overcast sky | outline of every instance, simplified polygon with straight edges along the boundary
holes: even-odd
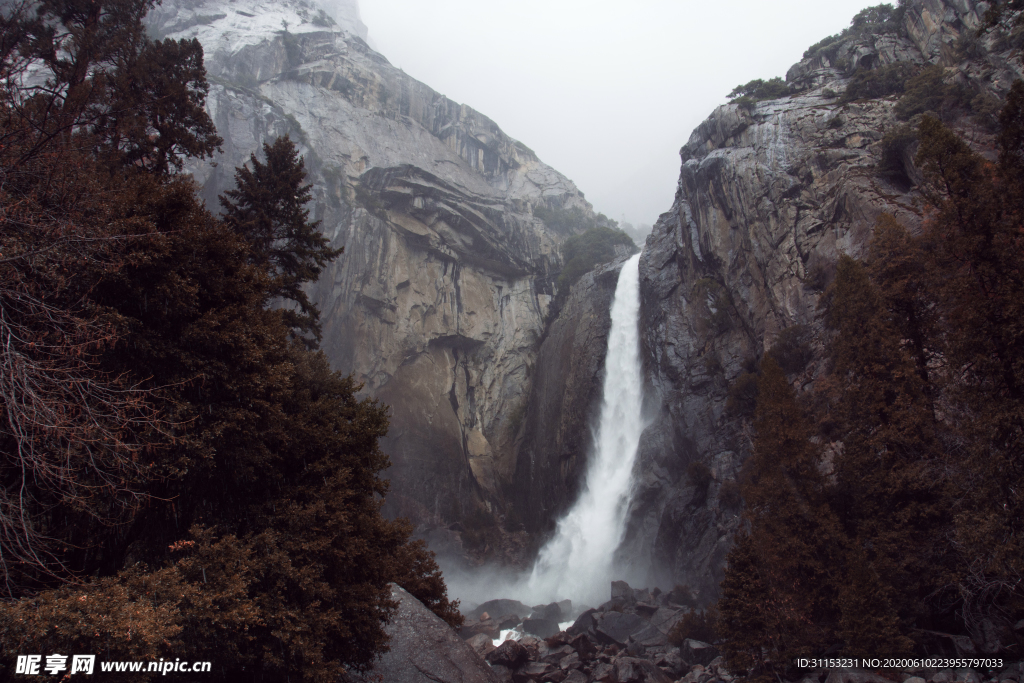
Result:
[[[874,3],[863,0],[633,0],[624,3],[568,0],[359,0],[371,44],[393,64],[451,99],[468,105],[494,120],[506,133],[534,150],[541,159],[573,180],[597,210],[614,219],[650,224],[671,207],[679,168],[678,151],[693,130],[740,82],[783,75],[811,44],[848,26],[853,14]]]

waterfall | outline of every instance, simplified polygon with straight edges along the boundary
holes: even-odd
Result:
[[[641,416],[642,382],[639,348],[639,253],[624,263],[620,273],[611,310],[611,324],[606,355],[602,405],[584,486],[576,503],[558,523],[555,535],[541,550],[528,581],[528,591],[536,600],[547,601],[569,598],[576,604],[598,605],[609,599],[609,586],[613,576],[613,557],[622,539],[631,488],[631,476],[644,423]]]

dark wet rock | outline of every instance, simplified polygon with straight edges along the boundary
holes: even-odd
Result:
[[[526,649],[519,642],[512,640],[506,640],[494,650],[487,654],[485,658],[489,663],[506,667],[513,670],[526,661],[529,655]]]
[[[391,585],[391,599],[397,602],[398,606],[390,624],[386,628],[390,641],[390,650],[375,663],[372,673],[381,676],[383,681],[409,683],[501,683],[499,678],[469,644],[462,640],[448,625],[402,588]]]
[[[552,664],[557,664],[565,657],[575,652],[569,645],[564,645],[559,647],[551,649],[542,657],[542,661]]]
[[[673,683],[672,678],[648,660],[631,657],[620,657],[615,662],[614,666],[616,683]]]
[[[680,649],[680,653],[683,659],[691,664],[709,665],[719,654],[718,650],[710,644],[692,639],[686,639]]]
[[[555,669],[552,665],[544,662],[539,662],[531,661],[521,666],[513,672],[513,680],[517,683],[528,681],[540,681],[547,675],[553,672]]]
[[[618,597],[601,604],[596,610],[600,612],[610,612],[615,611],[620,612],[626,610],[630,603],[622,597]]]
[[[579,634],[572,639],[569,643],[578,654],[582,660],[586,661],[592,659],[596,654],[596,649],[593,643],[586,634]]]
[[[557,666],[564,671],[581,668],[582,664],[579,655],[575,652],[574,652],[560,659]]]
[[[583,612],[567,630],[565,631],[571,635],[577,635],[590,632],[594,629],[596,625],[594,617],[598,613],[596,609],[592,608]]]
[[[544,639],[549,648],[557,648],[568,644],[573,637],[565,631],[561,631]]]
[[[583,275],[572,288],[556,318],[548,327],[536,358],[525,414],[519,433],[522,439],[517,452],[511,503],[529,532],[539,532],[576,500],[587,461],[592,420],[600,406],[607,338],[610,327],[610,307],[623,259]]]
[[[649,619],[658,611],[659,605],[648,602],[637,602],[633,607],[637,614]]]
[[[650,618],[651,624],[664,633],[667,634],[684,615],[686,611],[667,607],[661,607]]]
[[[467,616],[479,620],[481,616],[484,612],[488,613],[491,617],[500,618],[510,615],[525,615],[530,613],[531,609],[530,607],[516,600],[504,599],[495,599],[483,603],[470,612]]]
[[[596,682],[605,683],[610,683],[614,680],[615,674],[615,668],[611,663],[599,662],[593,669],[591,673],[591,679]]]
[[[561,608],[558,603],[549,603],[551,604],[534,606],[532,610],[531,618],[536,619],[547,619],[558,622],[564,619]]]
[[[545,618],[540,618],[534,619],[532,618],[523,620],[523,631],[539,638],[546,638],[558,633],[559,629],[557,621]]]
[[[633,639],[641,643],[647,648],[664,646],[668,644],[668,639],[665,633],[664,633],[652,624],[641,631],[632,635]]]
[[[679,678],[688,667],[688,664],[682,658],[678,649],[675,648],[663,654],[654,661],[656,665],[666,670],[667,673],[674,678]]]
[[[472,647],[475,652],[482,657],[495,649],[492,638],[491,638],[486,634],[480,633],[466,640],[466,643]]]
[[[498,638],[500,634],[499,623],[492,619],[483,621],[467,620],[460,629],[459,634],[463,639],[467,640],[479,634],[485,634],[492,639]]]
[[[612,581],[611,586],[611,596],[612,600],[619,598],[626,600],[628,602],[632,602],[634,599],[634,590],[624,581]]]
[[[628,641],[629,636],[642,631],[650,625],[648,621],[637,615],[617,612],[609,612],[602,617],[597,625],[595,632],[599,639],[607,643],[613,643],[624,647]]]
[[[500,618],[499,625],[500,630],[514,629],[522,622],[522,618],[518,615],[512,614]]]
[[[646,654],[646,649],[643,643],[630,636],[629,641],[626,646],[626,652],[633,657],[642,657]]]
[[[581,672],[577,670],[569,671],[566,677],[563,681],[563,683],[588,683],[588,679],[586,675]]]

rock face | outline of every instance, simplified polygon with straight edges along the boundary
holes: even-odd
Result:
[[[207,107],[225,143],[215,163],[191,167],[209,205],[217,207],[216,196],[233,186],[233,169],[279,135],[290,134],[304,156],[315,201],[312,212],[332,245],[346,250],[309,291],[322,312],[323,346],[335,369],[354,373],[369,394],[392,406],[391,429],[382,446],[392,459],[390,509],[418,521],[451,522],[480,509],[503,505],[503,489],[516,475],[513,417],[526,403],[560,263],[557,246],[566,237],[532,216],[539,202],[554,210],[577,208],[593,216],[589,203],[569,180],[538,160],[533,151],[506,136],[493,121],[415,81],[367,46],[355,2],[342,2],[334,9],[341,25],[307,0],[166,0],[150,16],[150,31],[161,38],[198,38],[204,46],[211,89]]]
[[[750,450],[742,419],[726,410],[728,387],[790,327],[804,324],[817,340],[823,327],[817,302],[840,254],[864,257],[877,215],[890,212],[913,229],[920,224],[922,207],[913,188],[884,180],[877,173],[884,133],[898,124],[893,112],[897,97],[839,103],[834,93],[842,93],[855,67],[875,68],[898,61],[945,66],[947,82],[958,82],[1001,97],[1022,71],[1001,27],[983,36],[972,59],[961,61],[951,42],[978,27],[988,4],[971,0],[910,0],[897,34],[850,37],[830,56],[821,53],[794,66],[786,77],[804,91],[787,98],[757,103],[748,111],[735,104],[721,106],[696,130],[681,151],[682,166],[674,205],[656,224],[641,260],[642,331],[651,396],[660,404],[659,415],[641,443],[637,493],[631,507],[622,560],[649,585],[688,584],[704,603],[714,598],[731,538],[739,523],[739,500],[722,494],[725,486],[735,491],[738,469]],[[820,343],[814,342],[814,360],[789,378],[798,389],[807,388],[822,371]],[[920,178],[911,150],[902,156],[908,179]],[[686,471],[710,473],[710,477],[689,476]]]
[[[390,639],[390,650],[375,665],[366,680],[376,680],[373,675],[379,675],[381,680],[391,683],[498,683],[499,679],[483,659],[444,622],[405,590],[392,584],[392,599],[398,603],[398,608],[387,630]]]
[[[607,339],[611,323],[610,310],[623,260],[617,260],[586,274],[574,285],[556,320],[550,325],[538,355],[534,377],[522,425],[518,428],[518,454],[512,510],[531,531],[538,531],[552,521],[576,499],[583,475],[591,440],[590,428],[600,407]]]

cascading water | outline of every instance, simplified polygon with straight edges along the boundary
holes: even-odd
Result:
[[[622,539],[631,488],[631,475],[644,423],[641,414],[642,390],[638,324],[639,308],[639,253],[624,264],[620,273],[612,306],[600,419],[584,486],[578,500],[557,526],[555,536],[542,548],[527,584],[527,591],[535,600],[548,601],[569,598],[576,605],[584,604],[597,605],[608,599],[610,582],[613,578],[613,557]]]

